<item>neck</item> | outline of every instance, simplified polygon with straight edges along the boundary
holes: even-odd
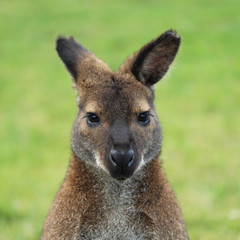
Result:
[[[70,186],[79,191],[87,192],[89,195],[91,191],[92,192],[106,192],[110,194],[120,195],[127,191],[133,193],[142,189],[147,189],[151,186],[153,182],[158,185],[159,179],[165,179],[165,176],[162,170],[160,160],[156,159],[145,165],[130,178],[126,180],[122,181],[117,180],[113,178],[107,173],[103,170],[93,166],[84,162],[79,159],[73,154],[71,158],[67,174],[65,180]]]
[[[44,234],[53,234],[54,232],[48,233],[48,228],[59,229],[59,225],[64,221],[66,229],[71,229],[75,231],[71,226],[79,226],[81,222],[81,230],[83,233],[88,232],[88,227],[95,229],[101,230],[101,226],[105,229],[109,225],[109,233],[119,226],[119,231],[126,227],[125,222],[129,221],[133,224],[132,227],[137,226],[141,228],[142,224],[152,228],[160,226],[158,231],[162,234],[162,230],[161,226],[165,226],[167,232],[176,227],[171,225],[176,221],[184,225],[184,223],[181,217],[181,212],[177,204],[175,196],[167,180],[163,171],[159,160],[155,159],[144,166],[130,178],[124,181],[118,181],[114,179],[102,170],[87,164],[79,159],[73,154],[71,158],[66,177],[56,197],[53,205],[46,220]],[[62,239],[67,239],[64,234]],[[143,227],[143,233],[147,227]],[[129,219],[134,219],[132,223]],[[124,239],[132,239],[128,237]]]

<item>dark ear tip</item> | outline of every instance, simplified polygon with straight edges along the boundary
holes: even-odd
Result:
[[[165,36],[165,34],[174,38],[176,38],[180,39],[180,37],[177,33],[177,31],[171,29],[171,30],[166,31],[164,34]]]
[[[71,36],[68,38],[61,36],[59,36],[56,41],[56,49],[59,53],[59,50],[68,49],[72,49],[70,50],[76,51],[80,49],[83,50],[87,50],[81,45]]]
[[[67,39],[63,36],[59,35],[56,40],[56,43],[63,42],[61,41],[66,41]]]
[[[75,39],[71,36],[68,38],[65,37],[60,35],[60,36],[57,37],[56,44],[58,45],[59,44],[63,44],[68,42],[72,42],[76,43]]]
[[[63,47],[65,44],[66,46],[67,41],[68,41],[65,37],[59,36],[56,41],[56,49],[57,51]]]
[[[177,32],[171,29],[167,31],[162,34],[163,38],[167,40],[168,41],[170,41],[178,45],[180,44],[181,38],[177,33]]]

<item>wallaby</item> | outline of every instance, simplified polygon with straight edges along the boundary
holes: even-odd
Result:
[[[60,57],[71,74],[77,91],[77,99],[78,113],[73,125],[71,144],[72,154],[66,176],[56,196],[50,211],[46,219],[41,238],[42,240],[51,239],[90,239],[142,240],[151,239],[188,239],[186,228],[176,197],[164,173],[159,157],[161,150],[161,130],[154,104],[154,86],[165,74],[177,54],[180,43],[180,38],[175,31],[169,30],[147,44],[127,59],[115,73],[101,60],[91,52],[75,41],[73,37],[67,38],[57,38],[56,49]]]

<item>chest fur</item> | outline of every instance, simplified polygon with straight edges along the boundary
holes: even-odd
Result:
[[[74,239],[117,239],[119,240],[124,239],[138,240],[145,239],[154,239],[154,227],[152,219],[145,214],[136,207],[136,202],[137,197],[134,190],[132,191],[133,188],[126,186],[121,189],[116,185],[108,185],[108,188],[104,188],[104,196],[102,199],[101,203],[95,204],[87,209],[82,218],[81,223],[80,231],[76,234],[77,238]]]
[[[105,214],[100,213],[101,218],[97,217],[96,218],[97,221],[87,222],[82,221],[80,231],[74,239],[100,239],[98,240],[105,239],[103,240],[112,239],[121,240],[130,239],[132,240],[154,239],[154,233],[151,219],[143,213],[139,211],[132,207],[120,206],[114,208],[112,207],[105,207]],[[86,211],[85,220],[88,214]]]

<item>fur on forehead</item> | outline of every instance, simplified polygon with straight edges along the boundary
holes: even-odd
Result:
[[[138,100],[138,101],[144,97],[148,101],[146,102],[152,103],[154,95],[153,91],[140,82],[135,79],[133,75],[126,73],[117,72],[115,73],[112,72],[111,74],[107,73],[104,74],[92,75],[85,79],[79,81],[76,87],[77,90],[81,99],[92,98],[94,95],[94,98],[101,98],[102,95],[106,100],[114,95],[116,97],[118,97],[117,94],[120,94],[127,97],[133,101]]]

